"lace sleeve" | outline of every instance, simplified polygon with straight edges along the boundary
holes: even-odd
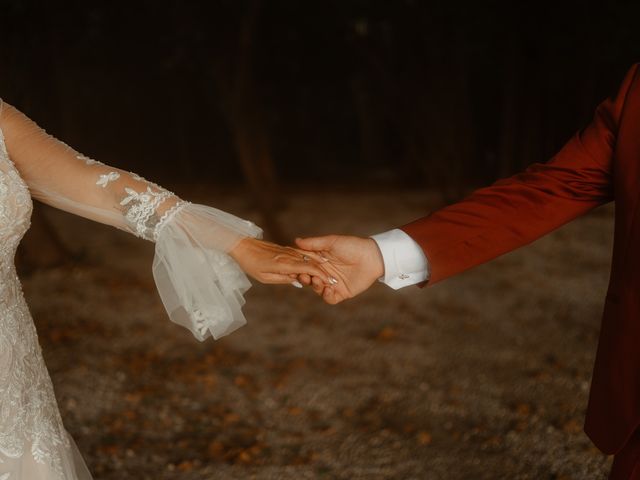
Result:
[[[231,332],[246,322],[242,313],[243,294],[251,285],[235,261],[227,254],[241,238],[261,236],[261,230],[253,224],[217,209],[184,201],[171,192],[135,174],[103,164],[80,153],[49,135],[19,111],[5,103],[0,106],[0,127],[3,131],[9,155],[28,187],[33,198],[60,209],[127,231],[147,240],[155,242],[154,278],[164,305],[173,321],[190,329],[196,338],[203,340],[209,335],[218,338]]]

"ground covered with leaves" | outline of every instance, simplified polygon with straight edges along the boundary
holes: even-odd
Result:
[[[582,429],[610,259],[613,209],[605,206],[528,247],[428,289],[410,288],[395,292],[380,284],[358,298],[336,307],[324,305],[309,291],[257,285],[249,292],[245,311],[250,323],[224,340],[200,342],[167,319],[150,275],[153,245],[121,232],[53,211],[46,212],[70,249],[83,257],[79,263],[23,275],[25,293],[32,309],[65,423],[97,479],[370,479],[603,479],[611,461],[592,446]],[[282,222],[292,234],[343,232],[371,235],[425,214],[431,204],[427,194],[389,191],[378,193],[291,194]],[[248,202],[238,195],[201,195],[199,200],[255,220]]]

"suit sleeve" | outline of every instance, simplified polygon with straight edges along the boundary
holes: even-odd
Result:
[[[430,285],[527,244],[592,209],[613,199],[613,158],[619,124],[629,90],[637,87],[638,64],[628,72],[617,94],[600,104],[591,123],[575,135],[550,161],[531,165],[526,171],[509,178],[501,180],[489,187],[478,190],[462,201],[444,208],[402,227],[422,248],[430,265]]]

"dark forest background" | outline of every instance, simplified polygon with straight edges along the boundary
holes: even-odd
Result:
[[[279,185],[305,184],[318,186],[387,184],[438,189],[447,201],[458,197],[463,188],[486,183],[551,156],[573,132],[587,124],[597,103],[615,90],[628,67],[640,58],[640,1],[496,2],[391,0],[309,1],[283,0],[222,0],[207,2],[86,2],[0,1],[0,94],[75,148],[111,164],[138,171],[162,182],[248,183],[267,207]]]
[[[363,236],[391,229],[533,162],[546,161],[591,118],[598,102],[615,92],[629,66],[640,60],[640,1],[486,1],[352,0],[70,1],[0,0],[0,95],[74,148],[103,162],[142,174],[185,197],[256,221],[273,241],[290,242],[293,236],[340,232]],[[221,341],[200,343],[167,319],[150,272],[154,246],[122,232],[36,204],[30,227],[16,261],[63,418],[97,478],[102,480],[291,479],[588,479],[605,478],[611,462],[581,432],[611,259],[614,213],[610,206],[577,220],[532,245],[422,292],[410,288],[399,292],[380,286],[337,308],[324,305],[309,291],[254,285],[244,309],[249,324]]]

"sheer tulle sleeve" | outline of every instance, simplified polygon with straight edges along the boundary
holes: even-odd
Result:
[[[79,153],[48,134],[18,110],[0,101],[0,127],[3,131],[9,155],[28,187],[33,198],[52,206],[129,232],[155,243],[153,274],[161,298],[171,320],[189,329],[201,341],[210,335],[217,339],[231,332],[246,323],[241,308],[244,302],[243,294],[251,285],[238,265],[227,253],[244,237],[259,237],[262,231],[252,223],[211,207],[189,203],[157,185],[129,172],[108,166]]]

